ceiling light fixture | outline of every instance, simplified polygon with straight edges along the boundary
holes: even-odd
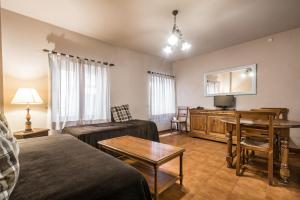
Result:
[[[178,44],[178,37],[174,34],[172,34],[168,39],[168,43],[172,46],[174,46]]]
[[[176,23],[176,17],[179,11],[174,9],[172,13],[174,17],[174,23],[172,31],[172,34],[168,37],[167,41],[168,45],[165,47],[164,47],[163,51],[167,54],[171,54],[175,49],[175,48],[179,46],[180,47],[182,51],[187,51],[191,48],[191,44],[183,40],[183,36],[182,33],[178,27]]]
[[[170,46],[166,46],[163,50],[166,54],[168,54],[172,53],[172,48]]]
[[[182,43],[182,45],[181,50],[184,51],[189,50],[191,48],[191,44],[187,42],[186,42]]]

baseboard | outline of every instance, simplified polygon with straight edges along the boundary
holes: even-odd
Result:
[[[168,129],[164,130],[158,131],[159,135],[166,134],[171,132],[171,129]]]

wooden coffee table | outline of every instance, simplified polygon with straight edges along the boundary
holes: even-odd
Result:
[[[154,199],[158,199],[159,194],[168,188],[172,185],[178,180],[180,180],[180,184],[183,185],[183,175],[182,164],[183,154],[185,149],[173,146],[130,136],[123,136],[97,142],[100,149],[115,152],[138,162],[131,164],[136,168],[143,174],[147,181],[150,189],[154,197]],[[159,166],[177,157],[180,157],[180,162],[179,175],[163,170],[159,170]]]

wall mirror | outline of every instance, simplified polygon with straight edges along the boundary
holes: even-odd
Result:
[[[205,96],[231,95],[243,95],[256,94],[256,64],[248,65],[221,70],[205,73],[204,80]]]

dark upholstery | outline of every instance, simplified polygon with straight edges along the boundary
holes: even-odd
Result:
[[[126,122],[113,122],[97,124],[89,125],[84,125],[65,128],[63,132],[74,136],[79,139],[97,148],[97,143],[98,141],[120,136],[129,135],[146,139],[159,142],[159,138],[156,124],[152,121],[138,120],[131,120]]]
[[[148,186],[143,176],[131,166],[125,164],[117,159],[90,146],[69,135],[57,135],[37,138],[27,139],[20,142],[20,174],[18,182],[11,196],[10,200],[80,200],[105,200],[109,199],[116,200],[150,200],[151,198]]]

